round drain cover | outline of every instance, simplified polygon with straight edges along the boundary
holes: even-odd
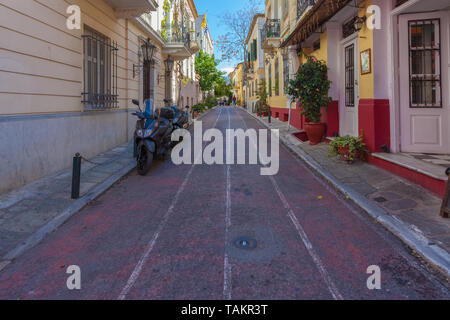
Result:
[[[248,237],[242,236],[244,237],[239,237],[235,239],[233,243],[234,243],[235,247],[240,248],[238,249],[252,250],[256,248],[257,244],[256,240],[249,237]]]

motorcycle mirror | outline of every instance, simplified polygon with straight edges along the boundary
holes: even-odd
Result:
[[[138,106],[139,111],[143,112],[142,111],[142,108],[141,110],[139,100],[135,99],[133,99],[132,102],[134,105]]]

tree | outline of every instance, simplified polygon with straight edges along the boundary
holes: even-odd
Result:
[[[195,69],[196,73],[200,76],[199,84],[202,91],[205,92],[212,91],[215,85],[220,79],[224,73],[219,71],[217,68],[219,61],[215,60],[214,55],[210,55],[202,51],[201,50],[199,54],[195,59]]]
[[[222,53],[222,60],[230,61],[236,59],[240,61],[247,61],[247,55],[246,40],[254,15],[264,12],[263,3],[261,0],[247,0],[242,9],[230,12],[227,12],[222,15],[222,22],[228,31],[226,34],[220,35],[217,44],[219,49]]]
[[[328,78],[328,70],[326,62],[318,60],[314,57],[305,55],[307,60],[304,64],[300,65],[295,79],[288,81],[287,93],[294,98],[298,99],[301,105],[301,113],[306,116],[308,122],[319,123],[321,118],[321,108],[326,107],[331,100],[328,94],[331,84],[331,82]]]
[[[261,79],[258,86],[258,93],[257,91],[258,100],[261,106],[266,106],[267,104],[268,95],[267,92],[266,87],[266,83],[265,79]]]
[[[230,97],[232,97],[232,91],[233,87],[230,83],[225,77],[221,76],[216,82],[214,88],[216,98],[217,97],[225,97],[225,96],[231,99]]]

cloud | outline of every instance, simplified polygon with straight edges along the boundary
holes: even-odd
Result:
[[[233,71],[234,71],[234,68],[230,67],[224,67],[226,68],[221,68],[220,71],[225,72],[226,72],[227,75]]]

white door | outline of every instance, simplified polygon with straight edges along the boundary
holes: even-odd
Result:
[[[342,50],[340,58],[341,77],[341,89],[340,104],[340,135],[344,136],[348,135],[353,136],[358,136],[358,115],[359,93],[359,75],[358,52],[358,39],[354,38],[353,40],[346,41],[342,43]]]
[[[450,153],[450,107],[449,68],[450,64],[449,53],[449,11],[404,15],[399,17],[399,46],[400,102],[400,109],[401,151],[410,152],[444,154]]]

